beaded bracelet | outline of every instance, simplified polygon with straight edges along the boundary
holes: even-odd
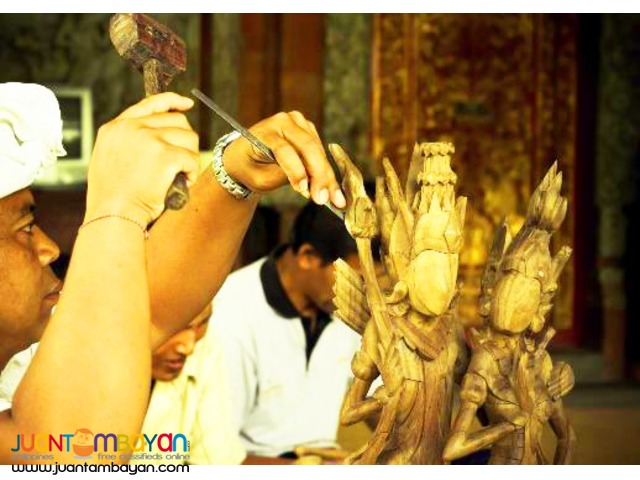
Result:
[[[102,219],[111,218],[116,218],[130,222],[141,228],[143,232],[146,240],[148,238],[148,231],[146,226],[134,219],[124,216],[116,214],[105,214],[107,215],[102,215],[87,221],[82,224],[79,228],[79,232],[85,227],[90,224]]]

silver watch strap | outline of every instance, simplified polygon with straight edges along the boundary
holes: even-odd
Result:
[[[252,196],[253,192],[246,187],[229,176],[223,164],[223,154],[226,147],[242,135],[236,131],[232,131],[219,139],[214,148],[213,153],[213,160],[212,167],[215,177],[221,186],[234,197],[240,199],[246,199]]]

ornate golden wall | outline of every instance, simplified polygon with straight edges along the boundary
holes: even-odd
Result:
[[[460,191],[469,197],[470,206],[467,219],[465,253],[462,259],[461,278],[464,284],[459,312],[473,324],[480,276],[495,225],[505,216],[513,230],[519,227],[530,194],[556,157],[565,176],[565,184],[570,200],[574,189],[574,177],[576,122],[576,50],[577,20],[574,15],[502,14],[498,15],[462,14],[377,14],[374,19],[372,151],[378,161],[388,155],[399,172],[406,173],[410,151],[416,141],[452,141],[456,148],[454,167],[460,178]],[[570,265],[564,273],[553,321],[557,329],[570,329],[572,324],[573,269]],[[573,215],[569,212],[557,243],[573,243]]]

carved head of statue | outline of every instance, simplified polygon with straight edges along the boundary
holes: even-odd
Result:
[[[490,310],[491,326],[497,330],[504,332],[518,334],[528,329],[533,332],[538,332],[545,326],[545,317],[552,307],[552,302],[557,286],[557,279],[571,252],[568,247],[563,247],[555,257],[551,257],[550,246],[551,235],[560,226],[566,214],[567,202],[560,194],[562,182],[562,174],[557,172],[557,166],[554,164],[531,198],[526,222],[508,246],[501,261],[492,290]]]
[[[463,243],[463,232],[466,203],[466,197],[456,197],[455,188],[457,177],[450,167],[450,159],[455,147],[449,143],[424,143],[415,148],[406,190],[406,200],[413,218],[413,227],[405,253],[408,263],[399,276],[407,285],[410,304],[416,310],[426,315],[433,316],[442,314],[447,310],[456,291],[459,256]]]
[[[515,245],[516,238],[512,244],[515,248],[509,248],[506,253],[501,266],[501,274],[494,288],[491,313],[493,326],[498,330],[511,333],[519,333],[530,327],[535,331],[541,329],[544,323],[537,318],[539,309],[544,279],[548,274],[551,261],[548,244],[550,235],[536,229],[536,234]]]

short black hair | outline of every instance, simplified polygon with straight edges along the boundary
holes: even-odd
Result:
[[[333,262],[339,258],[345,258],[350,255],[357,253],[356,243],[347,230],[343,221],[339,218],[326,207],[310,202],[297,214],[290,236],[290,243],[293,250],[296,254],[304,243],[312,246],[325,263]]]

